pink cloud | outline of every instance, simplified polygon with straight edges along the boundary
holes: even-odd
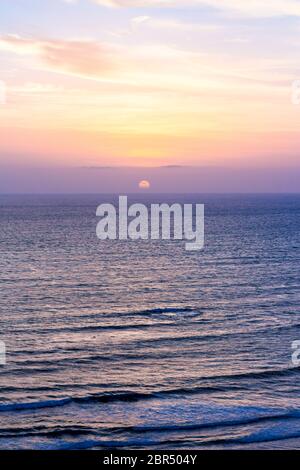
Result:
[[[0,38],[0,49],[10,51],[17,54],[28,55],[34,56],[48,68],[55,70],[90,76],[100,76],[114,69],[112,53],[108,48],[97,42],[81,40],[54,40],[32,39],[23,38],[15,35],[9,35]]]

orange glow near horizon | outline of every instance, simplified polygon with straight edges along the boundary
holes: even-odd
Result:
[[[73,15],[72,31],[40,35],[23,35],[17,30],[0,34],[1,76],[7,87],[6,104],[0,105],[0,163],[86,166],[90,165],[137,166],[181,165],[280,166],[284,157],[284,165],[294,166],[299,164],[300,107],[293,106],[290,98],[292,81],[297,79],[298,62],[295,46],[288,48],[278,42],[278,55],[275,46],[269,47],[270,35],[276,41],[277,18],[281,13],[274,4],[274,25],[270,24],[268,32],[262,34],[258,19],[267,13],[258,7],[254,15],[251,9],[237,5],[235,16],[217,17],[212,9],[209,24],[202,19],[200,6],[194,11],[193,20],[176,10],[161,8],[150,12],[145,6],[143,15],[137,16],[134,8],[112,9],[94,5],[92,11],[106,29],[99,34],[99,28],[79,33],[82,14],[88,21],[91,13],[84,2],[58,6]],[[101,19],[104,12],[111,19],[108,24]],[[256,29],[259,36],[257,43],[253,33]],[[245,18],[249,18],[250,26],[245,25]],[[262,46],[258,55],[258,43]]]

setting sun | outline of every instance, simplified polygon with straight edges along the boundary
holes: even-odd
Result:
[[[139,188],[144,190],[149,189],[150,189],[150,185],[151,186],[149,182],[150,181],[144,180],[143,180],[139,182]]]

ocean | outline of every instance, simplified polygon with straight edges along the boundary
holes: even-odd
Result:
[[[187,252],[182,241],[167,240],[119,241],[99,241],[96,236],[96,207],[103,202],[117,202],[117,197],[108,195],[0,195],[0,340],[6,342],[7,364],[0,367],[0,449],[185,449],[300,449],[300,367],[292,363],[292,342],[300,339],[299,295],[300,195],[129,195],[131,202],[205,203],[205,245],[202,251]]]

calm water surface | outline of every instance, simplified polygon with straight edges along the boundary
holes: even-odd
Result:
[[[186,252],[181,241],[99,241],[96,237],[96,207],[103,202],[117,202],[112,196],[0,196],[0,337],[7,345],[7,364],[0,367],[0,448],[22,449],[139,448],[300,448],[300,370],[291,363],[291,341],[300,340],[299,298],[300,195],[241,195],[141,196],[131,197],[132,202],[197,202],[206,204],[205,249],[199,252]]]

